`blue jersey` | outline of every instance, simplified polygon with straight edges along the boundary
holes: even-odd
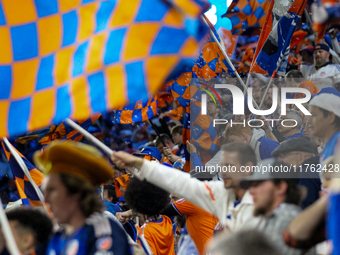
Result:
[[[329,236],[327,237],[333,241],[333,252],[332,254],[336,255],[340,255],[340,233],[339,229],[340,223],[340,218],[339,214],[340,206],[340,194],[333,194],[330,199],[329,217],[328,220],[327,225],[328,231],[327,231]]]
[[[338,139],[340,135],[340,131],[339,131],[334,134],[333,135],[327,142],[324,147],[324,149],[320,156],[320,163],[324,163],[322,162],[334,154],[335,147],[337,143]]]
[[[44,254],[51,255],[88,255],[92,254],[101,255],[110,254],[119,255],[132,254],[128,243],[126,234],[121,226],[111,220],[100,213],[95,213],[86,219],[85,225],[69,236],[65,235],[64,231],[60,231],[54,234],[47,247],[47,252]]]

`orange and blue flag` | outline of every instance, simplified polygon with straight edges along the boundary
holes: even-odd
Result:
[[[204,0],[133,0],[126,1],[78,0],[24,0],[20,1],[2,0],[0,6],[0,85],[0,138],[18,135],[43,128],[62,121],[67,118],[83,120],[98,112],[104,112],[149,98],[150,94],[155,94],[168,78],[177,77],[187,65],[189,60],[195,57],[200,47],[200,42],[205,36],[207,30],[199,19],[200,15],[209,9],[209,4]]]
[[[168,86],[171,86],[171,92],[173,96],[179,103],[184,108],[188,106],[191,98],[190,93],[190,85],[194,78],[195,79],[209,80],[212,78],[216,78],[222,73],[226,73],[229,75],[233,75],[235,74],[233,70],[228,63],[222,52],[218,46],[214,39],[209,37],[209,41],[202,47],[201,52],[199,56],[196,60],[191,70],[184,72],[176,79],[170,82],[169,82]],[[212,24],[208,21],[209,25],[217,38],[221,44],[220,38],[216,30],[214,29]]]
[[[120,124],[129,124],[147,121],[148,120],[158,115],[158,111],[157,94],[155,98],[151,98],[148,100],[142,100],[138,101],[135,105],[130,105],[121,109],[116,110],[115,113],[115,123]]]
[[[252,65],[250,71],[252,72],[267,74],[274,77],[277,72],[280,75],[285,75],[288,62],[288,58],[290,50],[290,45],[293,34],[304,10],[307,0],[297,0],[292,3],[283,5],[282,2],[274,2],[271,6],[271,10],[267,16],[266,24],[261,34],[255,56],[255,60]],[[281,13],[281,16],[276,13]]]
[[[28,134],[22,137],[16,138],[16,142],[24,144],[33,140],[35,140],[42,145],[46,145],[50,143],[55,140],[70,140],[78,142],[83,138],[83,135],[74,129],[65,122],[62,122],[59,126],[53,125],[49,127],[39,131]],[[75,121],[77,124],[86,130],[102,115],[98,114],[83,121]]]
[[[38,196],[34,188],[18,163],[14,158],[9,148],[4,144],[6,143],[2,142],[2,147],[4,151],[9,164],[11,170],[15,179],[15,183],[17,187],[18,192],[23,204],[29,206],[34,207],[39,206],[43,206],[43,205]],[[26,165],[33,180],[40,189],[40,185],[41,186],[44,174],[39,170],[30,162],[18,151],[11,145],[14,150],[16,150]]]
[[[221,17],[226,17],[230,19],[232,24],[232,35],[252,34],[257,30],[261,29],[264,24],[266,19],[266,15],[269,9],[270,4],[271,0],[234,0],[229,7],[226,13]]]

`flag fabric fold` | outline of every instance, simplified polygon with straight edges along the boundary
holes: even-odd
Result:
[[[2,146],[14,177],[15,177],[15,183],[17,187],[19,194],[23,204],[29,206],[33,207],[40,206],[44,206],[40,200],[34,188],[14,157],[7,146],[1,141]],[[16,150],[26,165],[33,180],[40,189],[40,185],[41,186],[44,174],[39,170],[30,162],[18,151],[11,145],[14,150]]]
[[[40,129],[62,121],[67,118],[78,119],[86,119],[94,113],[105,112],[129,104],[133,104],[142,99],[148,99],[150,94],[155,94],[168,78],[177,77],[196,55],[200,47],[200,40],[204,38],[207,30],[199,20],[199,16],[210,8],[206,0],[146,0],[112,1],[90,0],[85,1],[71,0],[23,1],[2,0],[0,6],[0,45],[2,49],[0,56],[0,137],[14,136]]]
[[[29,142],[33,140],[37,140],[41,145],[46,145],[50,143],[55,140],[72,140],[78,143],[84,136],[76,130],[75,130],[65,122],[62,122],[59,126],[53,125],[48,128],[35,132],[26,135],[22,137],[16,138],[16,142],[23,144]],[[85,120],[81,121],[76,120],[75,122],[80,126],[86,130],[96,121],[97,121],[102,114],[98,114]]]

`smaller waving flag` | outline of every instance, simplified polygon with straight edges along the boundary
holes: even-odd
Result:
[[[222,52],[215,41],[211,38],[203,47],[200,55],[195,62],[192,69],[183,73],[176,79],[168,83],[168,86],[171,86],[171,91],[173,96],[180,104],[184,108],[188,106],[190,102],[190,84],[194,78],[202,79],[207,80],[218,77],[222,73],[226,73],[229,75],[234,75],[234,72],[226,60]],[[217,34],[216,30],[213,29],[214,33]],[[210,26],[213,27],[210,22]],[[219,38],[218,34],[216,37]]]
[[[251,72],[273,75],[277,73],[280,75],[285,75],[290,49],[290,44],[293,34],[300,19],[305,6],[308,0],[296,0],[291,5],[280,2],[271,5],[271,11],[267,14],[266,24],[260,36],[258,47],[255,54],[255,60],[252,65],[250,71]],[[276,15],[283,12],[283,15]]]
[[[154,98],[152,98],[147,101],[145,100],[141,100],[136,103],[137,104],[127,106],[120,109],[116,110],[115,115],[115,123],[120,124],[129,124],[147,121],[148,120],[158,115],[158,109],[157,96]]]
[[[258,29],[262,28],[265,22],[267,12],[270,5],[271,0],[234,0],[229,7],[227,11],[223,16],[229,18],[232,24],[232,34],[235,35],[249,34],[253,34],[256,28]]]
[[[22,137],[19,137],[16,142],[23,144],[33,140],[37,140],[41,145],[46,145],[50,143],[55,140],[72,140],[78,142],[83,138],[83,135],[78,132],[78,131],[74,129],[65,122],[62,122],[59,126],[53,125],[40,131],[34,132]],[[82,121],[75,121],[78,125],[87,130],[94,122],[98,120],[101,114],[94,116]]]
[[[0,142],[2,143],[2,147],[4,151],[14,177],[15,177],[15,183],[17,187],[19,194],[23,204],[33,207],[39,206],[43,206],[43,205],[39,198],[36,191],[31,183],[14,157],[10,150],[4,142]],[[40,171],[30,162],[19,152],[11,145],[14,150],[18,153],[27,167],[32,178],[36,184],[40,189],[44,174]]]

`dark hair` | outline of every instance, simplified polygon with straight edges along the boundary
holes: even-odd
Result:
[[[62,183],[66,188],[69,195],[80,194],[79,202],[79,206],[82,213],[86,218],[95,212],[102,212],[104,208],[102,202],[98,197],[97,191],[95,187],[88,181],[80,179],[74,176],[68,174],[60,173],[59,175]]]
[[[226,152],[237,152],[238,154],[238,158],[240,162],[241,165],[245,165],[246,163],[250,162],[254,165],[258,164],[257,163],[256,156],[254,151],[251,147],[250,145],[243,143],[238,143],[234,142],[232,143],[228,143],[223,145],[221,149]]]
[[[208,251],[209,254],[236,255],[248,255],[250,254],[255,255],[262,255],[266,254],[275,255],[281,255],[281,251],[270,237],[269,234],[258,231],[258,230],[251,229],[249,230],[241,230],[232,235],[225,235],[221,234],[214,238],[213,243]]]
[[[153,216],[158,214],[166,207],[169,202],[169,193],[162,189],[146,181],[141,181],[136,178],[132,178],[129,183],[126,190],[125,194],[125,198],[131,209],[135,210],[140,213],[148,216]]]
[[[170,121],[167,123],[168,127],[169,125],[171,129],[172,128],[176,126],[177,125],[179,125],[174,121]]]
[[[297,179],[276,179],[272,180],[275,185],[277,185],[281,183],[282,182],[286,182],[287,184],[286,197],[285,202],[288,203],[298,205],[301,203],[302,195],[297,183]]]
[[[104,191],[106,190],[108,194],[108,198],[112,198],[112,201],[111,202],[115,204],[116,203],[118,202],[118,199],[116,195],[115,186],[113,185],[106,184],[108,185],[104,185]]]
[[[41,212],[37,209],[34,209],[22,206],[23,207],[16,208],[7,212],[6,213],[7,217],[9,221],[16,221],[19,223],[19,227],[23,229],[32,233],[34,237],[34,243],[36,247],[46,242],[49,238],[52,233],[53,227],[52,223],[50,219],[47,214]]]
[[[340,128],[340,117],[339,117],[335,115],[335,119],[333,123],[331,124],[333,124],[337,127]],[[320,108],[319,108],[322,112],[324,117],[328,117],[330,113],[330,111]]]
[[[171,138],[166,134],[165,133],[161,133],[163,134],[160,134],[160,136],[164,142],[172,142]],[[155,143],[156,147],[160,144],[161,144],[161,141],[159,137],[157,136]]]
[[[174,134],[178,134],[182,135],[183,131],[183,125],[181,124],[177,124],[179,125],[174,126],[171,131],[171,135],[173,136]]]
[[[287,78],[293,78],[295,81],[300,82],[301,82],[304,77],[302,73],[300,71],[296,70],[293,70],[289,71],[286,75]]]

